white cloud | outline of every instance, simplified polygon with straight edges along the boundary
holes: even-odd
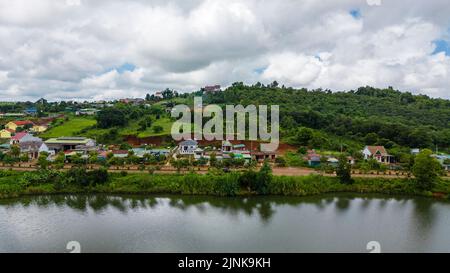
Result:
[[[116,98],[124,96],[143,96],[147,93],[168,87],[184,91],[193,91],[206,84],[228,85],[235,81],[250,83],[277,80],[282,84],[300,87],[348,90],[364,85],[383,87],[390,85],[403,90],[450,98],[449,85],[450,58],[442,53],[433,55],[435,39],[449,39],[450,7],[445,0],[436,0],[432,3],[416,0],[405,2],[400,0],[384,1],[378,6],[369,6],[365,0],[320,1],[312,0],[297,1],[219,0],[152,1],[136,0],[131,1],[107,0],[88,1],[82,0],[0,0],[0,100],[35,99],[41,97],[52,99],[73,99]],[[132,71],[118,71],[125,62],[137,67]],[[351,17],[350,10],[359,10],[360,18]]]

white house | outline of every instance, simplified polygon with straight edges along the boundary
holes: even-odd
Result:
[[[392,162],[392,156],[388,154],[384,146],[366,146],[362,152],[363,155],[365,160],[372,159],[376,159],[379,163],[383,163],[388,164]]]
[[[186,140],[179,143],[179,148],[178,150],[179,154],[184,155],[194,155],[195,151],[198,147],[198,142],[194,140]]]
[[[194,151],[194,158],[198,160],[199,159],[203,157],[205,157],[205,153],[204,150],[199,147],[197,147]]]
[[[41,141],[30,141],[26,142],[21,142],[19,143],[20,151],[22,154],[27,154],[30,159],[34,159],[38,158],[39,154],[42,152],[46,152],[50,154],[51,155],[52,154],[49,150],[45,143]]]
[[[228,152],[232,152],[233,150],[233,146],[228,140],[224,140],[223,142],[222,140],[222,152],[226,153]]]

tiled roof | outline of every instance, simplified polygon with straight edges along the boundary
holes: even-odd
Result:
[[[194,146],[198,144],[198,142],[194,140],[184,140],[186,141],[182,141],[179,145],[184,146]]]
[[[378,151],[381,155],[385,156],[388,155],[388,154],[384,146],[367,146],[367,148],[370,152],[372,154],[376,154]]]
[[[13,140],[19,140],[21,139],[29,133],[24,132],[20,132],[18,133],[17,133],[13,136],[10,138]]]
[[[126,150],[112,150],[111,152],[114,154],[128,154],[128,151]]]
[[[29,124],[33,124],[33,122],[26,120],[24,121],[14,121],[13,123],[19,126],[23,126]]]

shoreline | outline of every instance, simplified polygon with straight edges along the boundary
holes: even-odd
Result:
[[[13,171],[11,176],[0,177],[0,199],[7,199],[41,195],[88,194],[137,195],[172,195],[227,197],[278,196],[314,196],[322,194],[348,193],[353,194],[375,194],[398,195],[414,197],[419,196],[437,199],[450,199],[450,181],[446,179],[437,183],[433,190],[429,191],[420,190],[415,187],[414,180],[406,178],[360,177],[354,177],[354,184],[343,184],[335,177],[319,175],[293,176],[272,176],[264,192],[258,192],[240,184],[241,175],[237,173],[217,174],[162,174],[132,173],[124,175],[118,173],[110,174],[107,182],[101,184],[91,185],[66,184],[62,185],[56,179],[50,178],[46,181],[23,186],[21,180],[27,180],[23,173]]]

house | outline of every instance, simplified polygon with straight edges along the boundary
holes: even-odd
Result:
[[[420,153],[420,149],[416,148],[412,149],[411,148],[411,153],[412,155],[416,155]]]
[[[85,151],[94,149],[96,145],[95,141],[91,139],[83,137],[61,137],[57,138],[51,138],[44,142],[48,147],[51,150],[55,150],[56,153],[60,151],[75,150],[80,150]]]
[[[311,167],[315,167],[320,166],[321,162],[321,156],[318,154],[309,154],[307,157],[308,165]]]
[[[120,158],[124,158],[128,157],[129,151],[125,150],[112,150],[111,152],[113,155],[113,157]]]
[[[233,146],[228,140],[224,140],[223,142],[222,140],[222,152],[225,153],[229,153],[233,152]]]
[[[154,96],[156,98],[163,99],[163,95],[162,92],[159,91],[155,93]]]
[[[38,155],[42,152],[45,152],[50,153],[50,152],[47,146],[44,142],[40,141],[30,141],[26,142],[20,142],[19,145],[20,150],[22,154],[27,154],[30,159],[36,159],[40,156]]]
[[[29,107],[31,108],[28,108],[23,112],[27,115],[35,116],[37,113],[38,112],[36,108],[34,107]]]
[[[347,163],[351,165],[354,165],[355,164],[355,160],[352,156],[348,156],[347,159]]]
[[[233,145],[233,151],[245,151],[247,150],[245,144],[235,144],[237,145]]]
[[[362,152],[363,155],[365,160],[371,159],[375,159],[378,163],[388,164],[392,163],[393,159],[393,156],[389,155],[386,150],[384,146],[366,146]]]
[[[235,153],[234,156],[235,159],[244,159],[245,162],[248,163],[252,160],[252,158],[250,154],[240,153]]]
[[[75,115],[79,116],[83,115],[90,116],[96,115],[100,110],[93,108],[83,108],[85,109],[80,109],[75,112]]]
[[[41,141],[43,140],[30,134],[26,132],[18,132],[20,133],[16,133],[11,137],[10,142],[11,145],[20,144],[18,143],[25,142]]]
[[[276,153],[274,152],[264,152],[260,151],[262,152],[253,152],[252,155],[255,159],[256,161],[261,162],[266,161],[264,160],[274,161],[276,158]]]
[[[34,123],[28,120],[25,120],[21,121],[12,121],[6,124],[5,127],[7,129],[14,130],[12,131],[17,131],[18,128],[30,127],[31,128],[34,124]]]
[[[211,86],[206,86],[202,88],[202,91],[207,92],[205,93],[209,93],[220,92],[221,90],[221,86],[219,85],[213,85]]]
[[[31,129],[30,127],[30,131],[36,133],[40,133],[45,132],[48,128],[47,126],[41,125],[34,125]]]
[[[170,150],[166,149],[150,149],[152,150],[147,150],[151,155],[158,156],[166,156],[166,157],[170,154]]]
[[[184,155],[194,155],[194,151],[198,148],[198,142],[194,140],[186,140],[179,143],[179,148],[178,150],[179,154]]]
[[[204,150],[198,147],[194,150],[194,158],[197,159],[203,158],[205,157],[205,153]]]
[[[123,99],[120,99],[119,101],[126,104],[140,105],[145,103],[145,100],[141,98],[127,98]]]
[[[327,160],[327,164],[331,165],[329,166],[337,167],[339,163],[339,160],[335,157],[328,157]],[[320,159],[319,160],[320,162]]]
[[[438,154],[440,155],[433,154],[432,157],[436,158],[439,162],[445,171],[450,171],[450,155],[442,154]]]
[[[142,158],[147,154],[149,154],[148,150],[147,150],[144,148],[132,148],[130,151],[136,156],[140,158]]]
[[[0,130],[0,138],[6,139],[10,139],[14,133],[16,131],[14,131],[10,129],[2,129],[4,130]]]
[[[9,143],[3,143],[5,144],[0,144],[0,152],[6,153],[7,152],[10,150],[11,146]]]
[[[0,117],[4,117],[17,118],[23,117],[26,115],[23,113],[0,113]]]

